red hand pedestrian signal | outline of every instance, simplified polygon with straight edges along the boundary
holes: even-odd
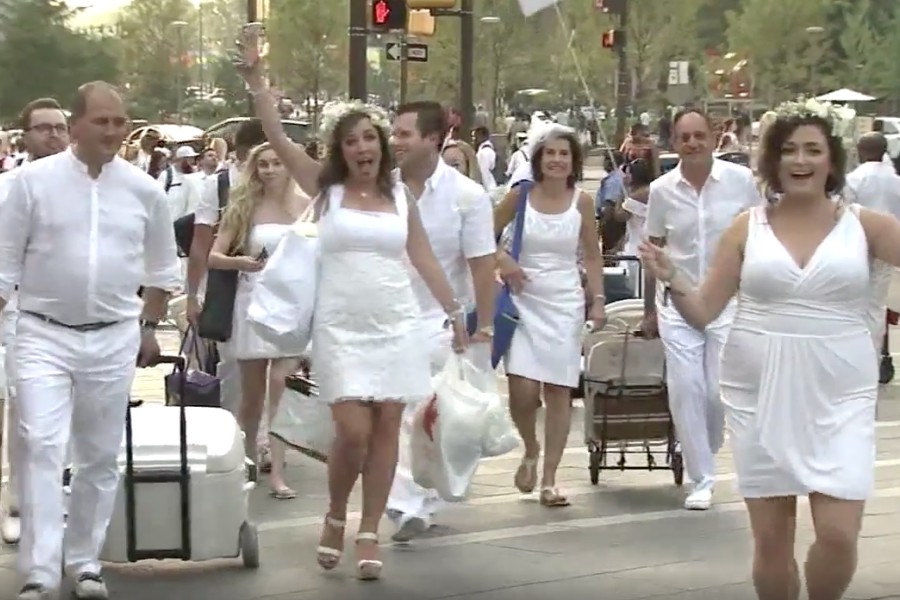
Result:
[[[387,24],[391,13],[390,6],[386,0],[375,0],[372,7],[373,21],[373,25],[383,26]]]

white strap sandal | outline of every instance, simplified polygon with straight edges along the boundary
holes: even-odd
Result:
[[[338,549],[329,547],[324,545],[319,545],[317,549],[317,561],[320,567],[326,570],[332,570],[337,567],[343,555],[343,551]],[[324,527],[328,527],[342,531],[346,525],[345,521],[326,516],[324,522]]]
[[[358,561],[357,568],[357,578],[362,581],[374,581],[380,579],[383,566],[383,562],[379,560],[364,559]],[[356,543],[365,542],[373,542],[378,546],[379,539],[377,533],[365,532],[361,532],[357,534]]]

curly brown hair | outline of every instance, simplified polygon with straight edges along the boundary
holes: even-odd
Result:
[[[780,162],[784,152],[784,145],[794,132],[801,126],[813,126],[820,129],[826,140],[830,158],[831,170],[826,180],[825,191],[829,194],[837,193],[844,188],[847,155],[841,138],[832,134],[832,124],[824,118],[812,115],[802,115],[789,117],[779,116],[766,130],[761,143],[761,152],[758,162],[757,169],[768,190],[777,194],[784,191],[778,174]]]
[[[343,154],[342,147],[343,142],[353,128],[363,120],[370,120],[369,115],[362,111],[352,111],[341,117],[335,126],[331,139],[327,140],[327,151],[323,161],[318,183],[323,196],[331,186],[345,183],[349,175],[349,168]],[[388,199],[393,199],[394,179],[392,173],[393,167],[388,135],[383,129],[372,124],[378,136],[381,153],[381,157],[378,169],[377,182],[379,191]]]

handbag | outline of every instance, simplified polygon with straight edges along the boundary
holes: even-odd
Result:
[[[497,294],[495,304],[495,309],[493,325],[494,331],[492,342],[491,363],[493,368],[497,367],[509,350],[515,330],[519,322],[519,312],[512,299],[512,292],[508,285],[503,284]],[[519,196],[516,212],[514,230],[510,255],[517,262],[521,253],[527,197],[531,187],[531,182],[522,182],[519,186]],[[467,315],[467,329],[470,335],[474,335],[477,327],[477,313],[473,311]]]
[[[171,373],[165,377],[166,405],[171,406],[178,405],[221,408],[221,382],[217,376],[199,369],[180,368],[176,365]],[[198,365],[203,364],[200,355],[197,336],[192,334],[190,327],[182,340],[179,356],[185,356],[185,350],[195,358]],[[185,360],[185,366],[191,361]]]

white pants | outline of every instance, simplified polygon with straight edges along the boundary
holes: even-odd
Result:
[[[18,429],[14,425],[17,418],[13,400],[15,396],[15,365],[14,356],[15,322],[17,317],[16,296],[13,295],[0,316],[0,345],[4,346],[3,358],[4,362],[3,366],[6,376],[6,389],[0,392],[0,397],[5,398],[4,405],[2,441],[3,439],[2,456],[2,473],[6,476],[7,486],[3,495],[4,514],[17,513],[19,505],[18,499],[17,472],[15,465],[17,458],[17,445],[15,437]]]
[[[79,332],[53,325],[24,314],[18,320],[15,344],[16,380],[20,462],[21,538],[19,552],[19,568],[29,582],[40,583],[51,589],[58,589],[61,578],[60,566],[64,554],[66,570],[74,575],[85,572],[100,573],[99,556],[113,508],[119,480],[117,461],[123,438],[126,409],[140,343],[140,329],[134,320],[92,332]],[[63,528],[63,493],[60,483],[70,440],[74,464],[71,497],[67,525]]]
[[[705,331],[698,331],[686,323],[673,307],[660,307],[658,325],[665,352],[669,404],[688,475],[697,487],[711,487],[715,481],[715,455],[724,443],[724,409],[719,392],[719,376],[720,358],[734,314],[734,306],[729,306],[718,319],[709,325]]]
[[[398,462],[386,510],[400,512],[404,521],[410,518],[420,518],[429,523],[432,516],[442,505],[442,501],[434,490],[428,490],[415,483],[412,475],[410,445],[415,413],[418,405],[412,402],[405,409],[400,431]],[[435,332],[433,326],[428,333],[428,338],[432,376],[440,371],[449,357],[451,350],[450,346],[452,335],[450,331],[440,328]]]

